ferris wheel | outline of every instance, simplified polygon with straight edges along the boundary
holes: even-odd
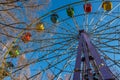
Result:
[[[16,3],[10,7],[15,7],[14,9],[10,8],[10,12],[5,6],[6,10],[1,11],[6,15],[13,18],[12,23],[6,24],[12,19],[7,17],[3,18],[3,13],[1,16],[1,21],[0,23],[2,26],[0,34],[1,36],[0,44],[1,46],[1,54],[0,79],[19,80],[120,80],[120,58],[119,60],[120,54],[120,14],[119,16],[120,8],[120,1],[110,0],[87,0],[77,1],[66,3],[62,6],[45,13],[46,14],[40,15],[39,8],[35,9],[34,6],[31,6],[34,9],[31,9],[29,5],[32,0],[28,3],[27,0],[23,2]],[[15,17],[11,15],[12,9],[17,15]],[[15,4],[19,7],[17,8],[15,6]],[[30,15],[26,17],[27,13]],[[29,10],[23,10],[27,8]],[[28,11],[30,11],[34,11],[32,13]],[[35,3],[39,3],[39,0],[37,2]],[[6,43],[5,41],[6,38]]]

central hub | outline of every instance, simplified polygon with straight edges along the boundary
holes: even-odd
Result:
[[[79,34],[80,34],[86,31],[82,30],[79,30]]]

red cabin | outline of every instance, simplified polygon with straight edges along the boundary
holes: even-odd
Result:
[[[21,38],[24,43],[26,43],[30,41],[31,39],[31,33],[29,32],[27,32],[23,34],[22,38]]]
[[[92,11],[92,5],[90,3],[86,3],[85,5],[84,3],[84,10],[87,14],[88,13]]]

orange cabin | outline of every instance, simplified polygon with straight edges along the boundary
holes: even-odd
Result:
[[[24,43],[26,43],[30,41],[31,39],[31,33],[29,32],[25,32],[27,33],[24,33],[21,39]]]
[[[87,14],[88,13],[92,11],[92,5],[90,3],[86,3],[85,5],[84,3],[84,10]]]

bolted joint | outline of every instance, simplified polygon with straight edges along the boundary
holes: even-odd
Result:
[[[74,72],[78,72],[82,71],[78,68],[74,69]]]

